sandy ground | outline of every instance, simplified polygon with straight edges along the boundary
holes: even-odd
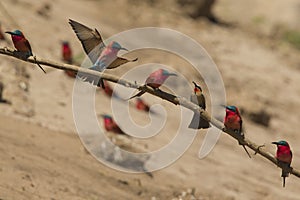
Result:
[[[280,170],[259,155],[249,159],[240,147],[228,135],[222,135],[213,151],[203,160],[198,159],[197,155],[205,133],[201,130],[186,153],[172,165],[153,173],[154,179],[144,174],[127,174],[106,167],[86,152],[76,132],[72,110],[72,95],[74,80],[65,76],[63,72],[46,67],[47,75],[43,74],[36,66],[24,63],[1,55],[0,66],[0,79],[5,85],[4,97],[12,101],[12,106],[1,104],[0,127],[0,199],[170,199],[175,198],[192,199],[192,192],[197,199],[290,199],[300,199],[300,183],[298,178],[291,176],[287,179],[286,189],[281,186]],[[294,153],[293,167],[300,168],[300,141],[296,131],[299,123],[299,89],[300,71],[299,52],[280,40],[276,35],[279,29],[299,29],[299,3],[295,0],[284,1],[274,0],[271,5],[260,1],[219,1],[214,10],[217,16],[231,26],[220,26],[211,24],[205,20],[193,20],[185,16],[177,6],[170,1],[152,6],[145,2],[130,0],[105,1],[81,0],[69,1],[7,0],[1,2],[30,41],[36,55],[43,58],[60,61],[60,40],[69,40],[76,56],[82,54],[82,48],[67,22],[69,18],[79,21],[91,27],[97,27],[105,38],[122,31],[132,28],[148,26],[155,26],[171,28],[186,34],[204,46],[218,66],[226,88],[227,102],[241,107],[246,112],[256,112],[263,109],[271,115],[270,127],[264,127],[254,123],[245,117],[247,137],[259,144],[266,144],[265,148],[274,153],[276,148],[269,143],[281,139],[289,141]],[[133,139],[131,145],[144,147],[149,150],[157,149],[171,140],[181,117],[177,115],[180,108],[145,95],[149,102],[161,103],[169,114],[166,128],[157,136],[148,141]],[[128,57],[139,56],[139,64],[156,62],[172,66],[191,80],[201,81],[184,61],[148,51],[129,53]],[[111,113],[110,100],[98,90],[96,97],[98,113]],[[2,28],[11,31],[17,27],[1,10]],[[148,115],[132,110],[132,116],[139,123],[149,120]],[[136,64],[130,64],[110,72],[120,76]],[[36,12],[43,7],[47,2],[51,8],[43,17]],[[1,46],[12,45],[1,41]],[[207,95],[207,89],[204,85],[204,90]]]

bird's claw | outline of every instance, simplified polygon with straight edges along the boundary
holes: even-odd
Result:
[[[14,53],[15,51],[15,50],[9,47],[4,47],[4,49],[7,53],[8,52]]]
[[[260,150],[260,148],[265,147],[265,144],[261,145],[260,144],[257,148],[257,149],[254,154],[255,156]]]

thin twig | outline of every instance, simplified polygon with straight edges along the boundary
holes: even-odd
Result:
[[[257,154],[259,154],[280,168],[284,168],[285,166],[280,165],[275,157],[270,153],[262,149],[261,150],[262,145],[258,145],[246,138],[241,137],[240,135],[232,131],[225,129],[223,123],[212,117],[211,117],[209,113],[197,105],[186,99],[186,98],[175,96],[169,93],[160,90],[156,90],[150,87],[143,85],[138,85],[136,82],[134,83],[124,79],[119,79],[119,77],[109,74],[83,68],[73,65],[59,63],[43,59],[38,58],[34,59],[32,56],[24,60],[16,55],[12,49],[6,48],[0,48],[0,53],[5,55],[14,57],[21,60],[35,64],[37,63],[58,69],[63,70],[70,70],[76,72],[80,71],[80,72],[88,74],[92,76],[96,76],[100,77],[105,80],[120,84],[126,87],[133,88],[146,92],[177,105],[180,105],[189,109],[196,112],[200,113],[201,117],[210,122],[212,125],[226,133],[235,139],[241,144],[246,146],[253,150]],[[292,167],[286,169],[292,174],[300,178],[300,171]]]

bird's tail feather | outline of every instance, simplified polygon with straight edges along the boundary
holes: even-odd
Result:
[[[140,91],[139,93],[125,100],[129,100],[132,99],[136,97],[138,97],[144,94],[145,92],[144,91]]]
[[[36,58],[36,56],[34,56],[34,58],[35,62],[42,71],[46,74],[46,72],[37,61]]]
[[[288,177],[289,176],[289,172],[287,172],[287,171],[283,169],[282,172],[281,178],[282,177]]]
[[[285,187],[285,181],[286,177],[290,176],[289,175],[289,172],[288,167],[289,169],[290,165],[289,163],[281,162],[279,163],[281,163],[283,168],[282,167],[282,172],[281,177],[283,177],[283,187]]]
[[[101,86],[104,90],[105,88],[104,84],[103,79],[99,78],[99,76],[88,74],[82,72],[78,72],[80,73],[77,73],[77,77],[81,78],[82,80],[82,81],[91,83],[91,84],[96,86],[99,87]]]
[[[242,145],[245,151],[249,157],[250,159],[251,157],[248,151],[245,146],[246,145]]]
[[[190,123],[189,128],[196,129],[202,129],[200,128],[206,129],[210,127],[209,121],[208,123],[205,119],[203,119],[198,113],[194,113],[194,115],[191,122]]]

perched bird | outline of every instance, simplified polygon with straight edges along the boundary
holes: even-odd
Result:
[[[64,61],[69,64],[72,64],[73,63],[72,52],[71,48],[68,41],[63,41],[62,44],[62,57],[63,61]]]
[[[8,31],[4,33],[6,33],[10,34],[15,48],[17,49],[17,53],[20,53],[20,57],[21,56],[25,58],[28,58],[29,56],[33,56],[32,50],[29,42],[25,37],[23,33],[19,30],[16,30],[12,32]],[[37,64],[44,73],[46,73],[44,69],[36,62],[36,64]],[[34,56],[35,62],[36,60],[36,58]]]
[[[105,88],[104,87],[104,92],[107,96],[112,97],[113,93],[113,90],[110,86],[107,81],[103,81]]]
[[[136,103],[135,105],[138,110],[140,110],[148,112],[150,109],[149,105],[148,105],[144,102],[142,98],[137,98]]]
[[[225,124],[226,129],[232,130],[237,133],[244,138],[244,134],[242,131],[242,119],[238,109],[236,106],[226,106],[226,113],[224,121],[224,126]],[[250,154],[249,153],[245,147],[245,146],[239,143],[239,145],[242,145],[244,149],[250,158],[251,158]]]
[[[116,123],[110,115],[104,114],[100,116],[103,117],[104,123],[104,127],[106,131],[115,132],[113,133],[120,134],[125,134]]]
[[[292,152],[288,143],[288,142],[282,140],[278,142],[273,142],[271,143],[277,145],[277,148],[276,157],[279,163],[280,162],[284,167],[284,169],[282,169],[282,173],[281,177],[283,177],[283,187],[285,187],[285,178],[289,176],[289,170],[288,172],[286,168],[289,168],[292,161]]]
[[[106,69],[112,69],[124,64],[128,62],[133,62],[137,61],[137,58],[131,60],[124,58],[116,56],[120,50],[128,50],[124,48],[118,43],[114,41],[110,42],[106,47],[104,43],[101,36],[97,29],[94,30],[88,27],[73,20],[69,19],[69,23],[72,27],[78,38],[82,44],[83,48],[85,52],[89,57],[93,65],[93,66],[88,69],[99,71],[102,71]],[[98,86],[102,85],[104,87],[103,81],[96,76],[93,76],[81,73],[77,74],[86,81]]]
[[[166,80],[169,76],[177,76],[177,74],[168,72],[167,70],[163,69],[159,69],[151,73],[148,77],[145,82],[145,85],[147,85],[155,89],[158,89]],[[144,91],[140,91],[139,93],[133,96],[126,100],[129,100],[133,98],[138,97],[144,94],[145,93]]]
[[[68,41],[63,41],[62,44],[62,60],[68,64],[73,64],[72,50],[70,46]],[[75,78],[76,76],[76,72],[69,70],[65,70],[65,73],[70,77]]]
[[[0,24],[0,40],[6,40],[4,33],[3,34],[1,23]]]
[[[193,81],[194,87],[194,95],[193,93],[190,97],[191,102],[198,105],[203,109],[205,110],[206,108],[206,103],[205,98],[202,92],[202,88]],[[196,129],[202,129],[200,128],[206,129],[210,127],[209,122],[202,118],[198,112],[194,112],[194,114],[191,122],[189,126],[189,128]]]

